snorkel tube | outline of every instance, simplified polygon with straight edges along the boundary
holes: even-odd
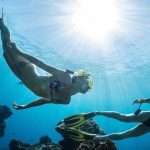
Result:
[[[140,109],[142,104],[141,102],[140,104],[137,110],[136,110],[134,114],[137,116],[139,115],[142,110]]]

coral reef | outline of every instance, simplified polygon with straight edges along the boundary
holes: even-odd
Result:
[[[47,136],[44,136],[40,138],[40,142],[38,143],[43,144],[47,144],[51,143],[51,139]]]
[[[82,125],[76,128],[85,132],[87,132],[92,134],[96,134],[105,135],[104,131],[101,129],[100,128],[98,124],[94,121],[92,120],[94,119],[90,119]]]
[[[20,141],[16,140],[11,140],[10,144],[9,145],[9,149],[12,150],[62,150],[62,147],[58,144],[51,143],[51,139],[47,136],[44,136],[40,138],[40,142],[35,144],[30,144],[24,143]]]
[[[4,106],[0,106],[0,137],[3,137],[4,135],[4,130],[6,126],[6,124],[4,120],[11,116],[12,114],[11,110],[5,105]]]
[[[104,135],[105,134],[103,130],[101,129],[100,128],[98,124],[92,119],[87,120],[84,124],[83,124],[79,126],[75,127],[74,128],[78,130],[79,130],[89,133],[93,134],[97,134]],[[66,138],[66,129],[65,125],[63,121],[60,121],[57,125],[55,129],[56,129],[56,131],[60,133],[64,138],[65,140]]]
[[[56,144],[52,143],[50,138],[47,136],[45,136],[41,137],[39,143],[35,144],[30,144],[22,143],[21,141],[13,140],[10,142],[9,146],[10,150],[117,150],[117,149],[115,145],[112,141],[108,139],[104,140],[96,138],[95,138],[92,140],[87,140],[83,142],[78,142],[71,140],[70,140],[67,138],[66,138],[64,122],[62,121],[58,123],[56,127],[56,131],[57,131],[65,138],[61,141],[60,141]],[[101,130],[98,125],[94,120],[90,119],[83,124],[75,128],[78,130],[81,130],[88,133],[95,134],[99,134],[103,135],[105,134],[104,131]]]
[[[117,149],[114,143],[111,141],[107,139],[104,141],[103,141],[99,139],[98,139],[94,138],[96,139],[86,141],[80,144],[78,148],[75,150],[117,150]]]
[[[64,127],[63,122],[60,122],[56,128],[56,129],[64,138],[65,139],[59,142],[62,147],[63,150],[117,150],[117,149],[114,143],[110,140],[106,139],[105,141],[101,139],[98,139],[96,138],[92,140],[88,140],[84,142],[81,143],[73,141],[70,140],[65,138],[63,128]],[[76,129],[81,130],[88,133],[95,134],[103,135],[105,134],[104,132],[93,119],[90,119],[83,124],[77,127],[76,128]]]

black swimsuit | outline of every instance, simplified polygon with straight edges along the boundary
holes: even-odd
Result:
[[[150,127],[150,118],[145,121],[143,123],[145,126]]]

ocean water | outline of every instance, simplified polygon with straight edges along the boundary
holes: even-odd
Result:
[[[24,51],[41,59],[45,62],[53,66],[63,69],[67,68],[73,70],[83,69],[90,72],[94,80],[94,86],[92,90],[85,94],[77,94],[73,96],[70,105],[60,105],[50,104],[25,110],[17,111],[12,108],[12,104],[15,100],[19,104],[24,104],[39,98],[23,85],[17,84],[21,81],[12,73],[4,59],[3,56],[2,44],[0,43],[0,100],[0,105],[8,105],[11,109],[13,114],[10,118],[6,120],[7,126],[4,137],[0,139],[0,150],[7,150],[10,139],[17,139],[25,142],[32,143],[38,142],[40,136],[47,135],[52,138],[53,143],[58,141],[63,138],[55,131],[55,127],[58,122],[67,116],[78,113],[102,110],[117,111],[121,113],[133,113],[138,107],[138,105],[132,106],[133,99],[150,97],[150,26],[149,24],[150,20],[150,0],[132,0],[132,2],[128,0],[120,0],[124,4],[123,7],[122,30],[113,34],[113,38],[106,44],[102,44],[99,42],[91,42],[85,37],[74,31],[68,21],[71,13],[69,7],[71,2],[68,0],[25,0],[5,0],[7,1],[1,0],[0,5],[4,10],[4,20],[11,33],[11,39]],[[119,150],[150,150],[150,134],[148,133],[140,137],[127,139],[115,142]],[[101,116],[95,117],[95,119],[103,130],[107,133],[121,132],[131,128],[138,124],[134,123],[125,123]],[[150,110],[150,105],[146,104],[142,106],[142,110]],[[40,74],[46,73],[39,69]]]

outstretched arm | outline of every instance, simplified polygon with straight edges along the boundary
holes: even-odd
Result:
[[[150,98],[142,99],[143,98],[139,99],[138,99],[133,102],[132,105],[137,104],[150,103]]]
[[[37,100],[25,105],[19,105],[14,102],[13,105],[13,106],[16,110],[25,109],[32,107],[38,106],[41,105],[49,103],[51,103],[48,99],[42,98],[41,98]]]
[[[144,98],[144,103],[150,103],[150,98],[146,98],[145,100]]]
[[[96,114],[95,115],[105,116],[111,118],[124,122],[140,122],[140,117],[136,116],[133,114],[122,114],[118,112],[112,111],[98,111],[94,113]]]

